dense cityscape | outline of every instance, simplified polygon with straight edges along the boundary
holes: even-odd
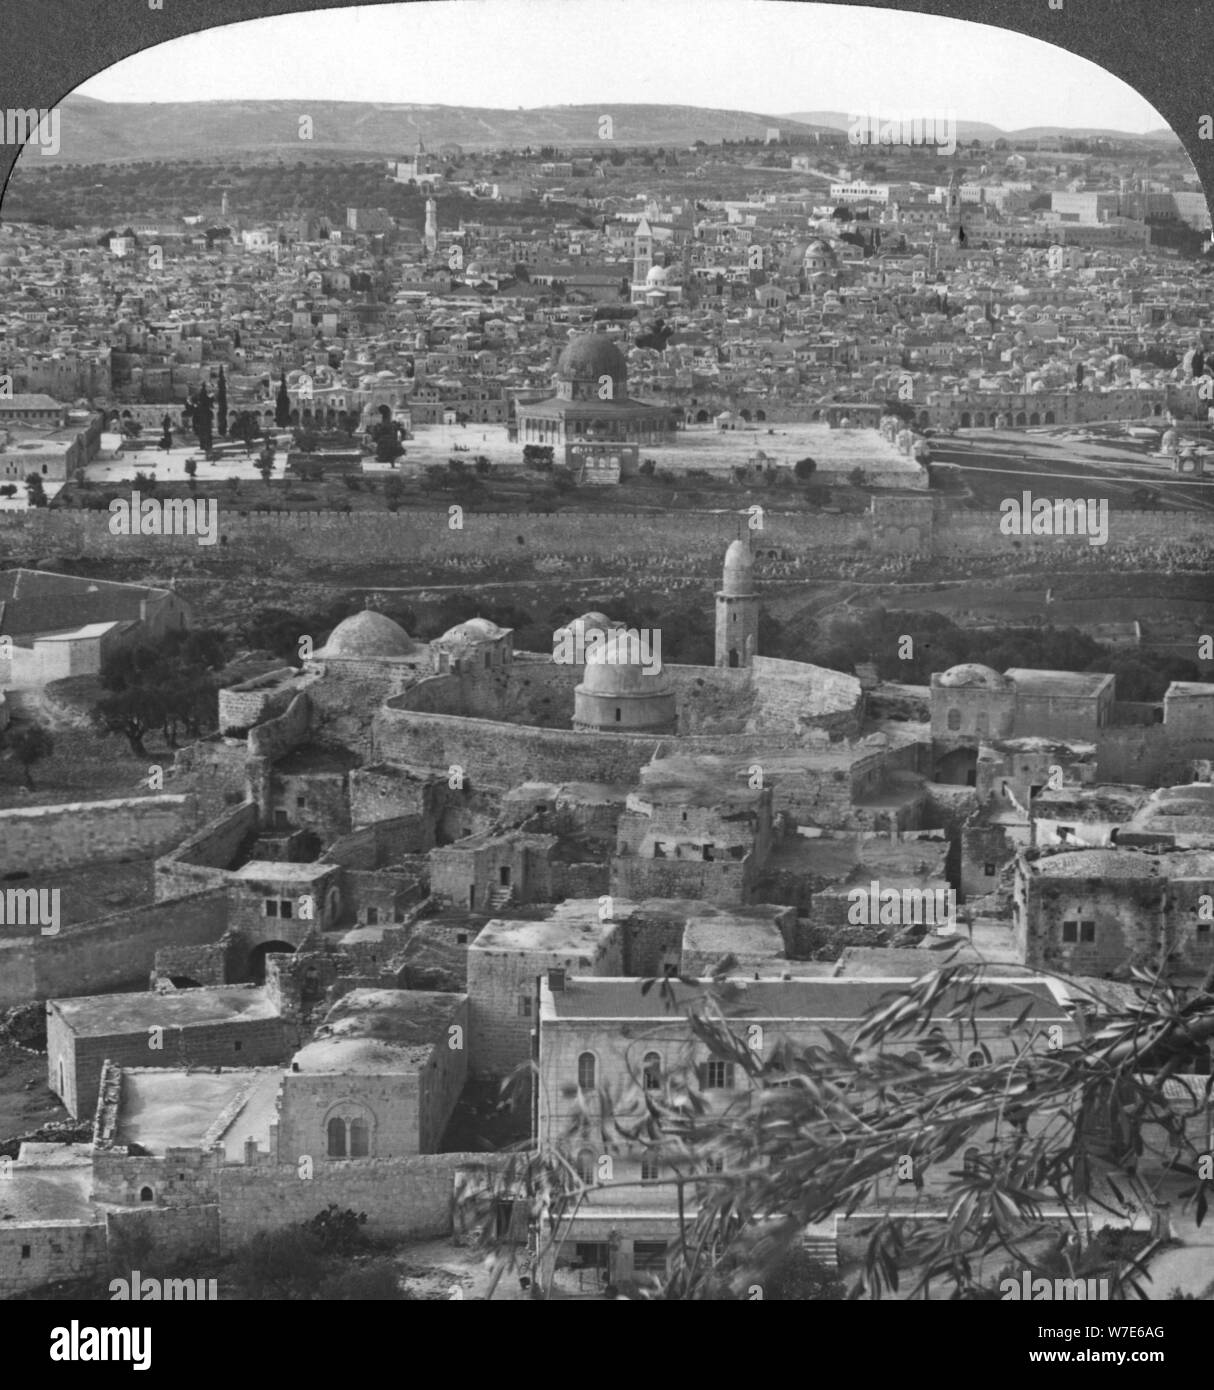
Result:
[[[1002,129],[942,111],[756,113],[635,103],[507,109],[271,100],[167,105],[147,138],[144,109],[75,95],[33,121],[0,211],[0,1296],[10,1300],[1179,1299],[1213,1296],[1209,997],[1214,985],[1214,318],[1210,211],[1183,144],[1168,130]]]

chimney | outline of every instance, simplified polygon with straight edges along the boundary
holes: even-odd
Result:
[[[552,968],[547,971],[548,985],[549,990],[554,993],[564,991],[566,983],[566,971],[562,968]]]

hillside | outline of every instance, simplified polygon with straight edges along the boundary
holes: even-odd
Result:
[[[362,157],[404,155],[413,151],[420,136],[431,152],[451,143],[468,150],[551,146],[601,148],[600,116],[612,116],[612,141],[621,145],[687,146],[696,142],[763,138],[771,125],[786,132],[795,128],[788,119],[748,112],[670,105],[591,104],[514,110],[438,105],[289,101],[226,101],[142,104],[103,102],[71,95],[61,103],[61,162],[88,163],[118,160],[166,160],[277,152],[299,158],[315,150],[339,151]],[[300,118],[311,117],[313,132],[311,142],[299,139]]]
[[[986,142],[1002,138],[1012,141],[1060,137],[1074,139],[1102,138],[1120,140],[1179,143],[1172,130],[1164,128],[1141,134],[1096,127],[1069,128],[1058,126],[1037,126],[1016,130],[1005,130],[985,122],[957,120],[957,138],[963,144],[975,139]],[[791,112],[779,120],[846,132],[851,122],[851,114],[838,111]],[[892,105],[888,113],[879,110],[878,115],[901,116],[902,109]],[[925,118],[935,112],[925,107],[922,113]]]

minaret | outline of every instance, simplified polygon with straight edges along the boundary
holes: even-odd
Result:
[[[716,594],[716,620],[715,663],[717,667],[750,667],[756,654],[759,611],[759,600],[754,586],[753,559],[748,531],[743,538],[733,541],[727,549],[724,563],[722,589]]]
[[[437,224],[437,208],[436,201],[431,197],[426,200],[425,211],[425,247],[428,255],[433,256],[437,250],[438,233]]]

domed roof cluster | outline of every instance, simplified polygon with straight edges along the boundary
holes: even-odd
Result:
[[[332,632],[324,647],[317,652],[316,656],[329,659],[369,659],[414,656],[420,648],[400,624],[369,608],[341,621]]]
[[[1005,690],[1013,687],[1014,683],[1011,679],[982,664],[974,663],[962,663],[950,668],[939,676],[938,685],[942,687],[955,688],[978,688],[990,690]]]

